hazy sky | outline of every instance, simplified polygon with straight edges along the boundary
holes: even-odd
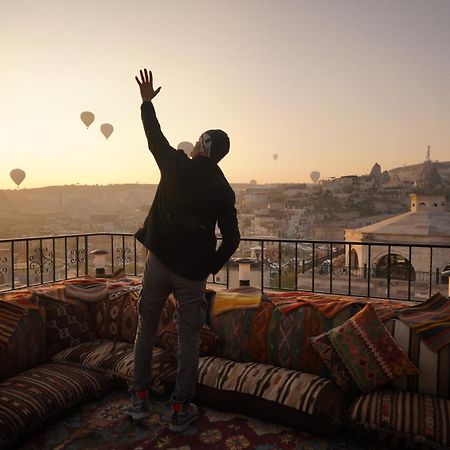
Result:
[[[318,169],[323,177],[368,173],[376,161],[385,169],[424,161],[427,145],[431,143],[431,159],[445,161],[450,159],[450,0],[166,0],[104,0],[13,0],[0,5],[1,70],[0,97],[0,188],[15,188],[9,177],[10,169],[21,168],[28,173],[22,188],[65,184],[158,183],[159,171],[147,148],[140,118],[140,95],[134,77],[143,66],[153,69],[155,84],[163,87],[154,102],[163,131],[173,147],[183,140],[195,142],[203,130],[222,127],[231,138],[231,152],[220,165],[231,182],[308,182],[310,172]],[[78,115],[89,109],[97,118],[87,131]],[[107,142],[99,128],[106,121],[116,128]]]

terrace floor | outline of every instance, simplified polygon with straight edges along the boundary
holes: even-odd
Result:
[[[99,400],[85,403],[73,409],[25,442],[17,450],[142,450],[149,449],[172,450],[241,450],[245,449],[252,450],[317,450],[346,449],[358,450],[367,449],[388,450],[383,445],[368,442],[364,437],[345,432],[332,437],[316,436],[302,432],[297,432],[288,427],[256,420],[243,415],[218,411],[200,406],[201,417],[183,434],[174,434],[169,431],[168,426],[171,412],[168,403],[168,396],[154,396],[152,403],[155,412],[148,418],[137,422],[129,419],[125,412],[130,400],[125,388],[116,390]]]

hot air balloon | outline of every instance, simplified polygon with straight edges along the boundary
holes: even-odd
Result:
[[[13,169],[12,171],[11,169],[10,176],[11,178],[17,186],[17,189],[19,186],[25,178],[26,175],[24,171],[20,169]]]
[[[278,154],[274,154],[273,157],[274,160],[276,161],[278,158]]]
[[[320,172],[316,171],[312,171],[310,174],[310,177],[314,184],[316,184],[320,178]]]
[[[81,113],[80,117],[82,121],[86,126],[88,129],[93,122],[95,118],[94,114],[93,113],[88,111],[85,111]]]
[[[112,125],[107,123],[105,123],[101,125],[100,130],[107,140],[108,139],[112,133],[114,129]]]
[[[182,150],[187,154],[185,155],[190,156],[191,153],[194,147],[195,146],[191,143],[186,141],[182,141],[184,142],[179,143],[177,147],[178,150]]]

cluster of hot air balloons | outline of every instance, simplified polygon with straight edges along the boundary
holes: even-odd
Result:
[[[12,171],[11,169],[10,176],[11,178],[17,186],[18,189],[19,187],[19,186],[23,181],[25,179],[26,173],[21,169],[13,169]]]
[[[89,129],[89,126],[93,123],[95,119],[95,115],[91,112],[89,111],[85,111],[80,114],[81,121],[86,125],[87,129]],[[107,140],[110,137],[114,129],[114,128],[111,124],[107,123],[103,123],[100,127],[100,130]]]
[[[317,184],[320,178],[320,172],[315,170],[310,173],[310,177],[314,184]],[[273,154],[272,157],[274,161],[277,161],[278,158],[278,154]]]

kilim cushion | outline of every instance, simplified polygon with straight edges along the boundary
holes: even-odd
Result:
[[[46,342],[44,322],[41,317],[38,310],[33,309],[29,309],[24,312],[18,324],[16,324],[15,329],[6,346],[0,348],[0,380],[8,378],[30,368],[46,362]]]
[[[109,297],[96,303],[93,308],[94,326],[96,337],[100,339],[105,339],[118,340],[132,343],[134,342],[138,321],[138,305],[139,295],[135,292],[124,292],[123,294],[113,297]]]
[[[432,448],[450,448],[450,400],[414,393],[395,390],[380,389],[362,396],[354,401],[351,407],[351,421],[355,429],[362,428],[367,436],[369,430],[373,431],[370,436],[382,442],[390,448],[414,448],[416,444],[424,444]]]
[[[161,313],[158,331],[155,340],[155,345],[161,346],[160,336],[162,332],[171,321],[176,318],[177,314],[177,310],[178,306],[175,297],[171,294],[168,298],[166,302]]]
[[[311,344],[310,339],[343,324],[346,320],[358,311],[357,306],[351,305],[338,313],[333,319],[328,319],[317,309],[309,305],[299,308],[287,313],[283,313],[270,302],[263,300],[259,308],[255,309],[240,309],[223,313],[211,318],[211,328],[219,335],[220,343],[217,356],[243,362],[259,362],[327,377],[329,370]]]
[[[133,364],[134,360],[133,349],[133,344],[118,341],[118,342],[96,340],[83,343],[74,347],[64,350],[53,356],[53,361],[61,363],[73,364],[113,375],[126,380],[131,381],[133,377]],[[158,347],[154,347],[153,351],[152,368],[152,388],[155,392],[162,393],[165,391],[165,383],[172,380],[176,374],[177,361],[170,353]]]
[[[46,299],[41,299],[41,303],[45,309],[46,338],[47,350],[47,356],[50,357],[54,354],[64,349],[92,339],[93,335],[91,329],[90,317],[87,305],[67,303],[62,301]]]
[[[314,347],[330,370],[333,378],[340,387],[350,394],[361,392],[367,393],[399,376],[417,374],[417,368],[408,358],[394,340],[377,315],[372,305],[368,304],[364,309],[341,325],[311,340]]]
[[[178,352],[178,324],[176,319],[174,319],[163,329],[159,337],[160,341],[160,346],[177,358]],[[201,328],[200,335],[200,345],[199,352],[201,356],[211,355],[215,354],[220,344],[220,341],[218,336],[209,326],[205,325]]]
[[[343,425],[346,419],[346,410],[349,402],[344,392],[340,389],[330,380],[314,375],[265,364],[251,363],[241,363],[217,357],[201,357],[199,364],[199,372],[197,382],[197,395],[202,403],[218,409],[232,410],[274,422],[283,423],[302,430],[320,433],[334,433]]]
[[[120,316],[120,340],[126,342],[130,343],[134,343],[135,339],[136,332],[138,324],[138,310],[139,292],[129,292],[124,302]]]
[[[140,296],[138,292],[126,292],[121,295],[110,297],[96,303],[93,307],[94,328],[97,339],[108,339],[134,343],[137,328],[139,319],[138,308]],[[172,319],[176,311],[176,305],[175,300],[171,294],[162,311],[160,321],[160,326],[157,337],[161,331]],[[155,345],[159,345],[158,336],[155,341]]]
[[[9,446],[29,432],[34,431],[47,420],[53,417],[57,417],[64,410],[93,394],[106,392],[111,387],[111,378],[106,375],[100,374],[86,369],[51,363],[40,366],[3,381],[0,385],[0,447]]]

